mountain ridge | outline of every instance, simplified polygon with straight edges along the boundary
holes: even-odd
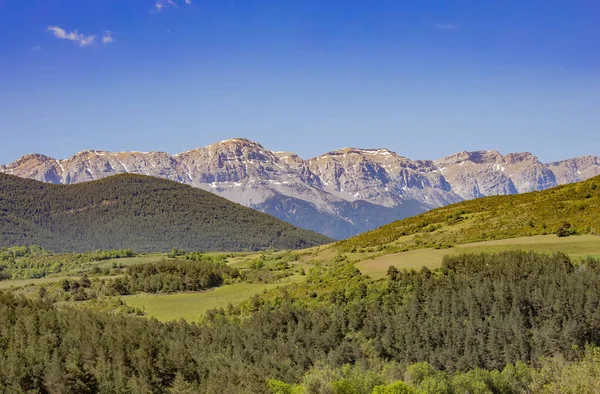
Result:
[[[530,152],[502,154],[496,151],[459,152],[436,160],[412,160],[385,148],[342,148],[305,160],[293,152],[270,151],[257,142],[242,138],[233,138],[173,155],[163,152],[112,152],[93,150],[81,151],[67,159],[59,160],[40,154],[26,155],[10,164],[0,167],[0,172],[55,184],[71,184],[94,180],[121,173],[134,173],[172,180],[215,193],[230,200],[272,215],[298,226],[319,232],[338,239],[346,238],[433,208],[484,196],[522,193],[580,181],[600,174],[600,157],[586,156],[544,164]]]
[[[333,240],[322,235],[295,227],[271,216],[245,207],[208,192],[169,180],[135,174],[120,174],[94,181],[78,183],[73,185],[54,185],[0,173],[0,246],[30,245],[37,244],[48,250],[64,252],[130,248],[142,252],[162,252],[177,248],[201,251],[247,251],[270,249],[299,249],[328,243]]]

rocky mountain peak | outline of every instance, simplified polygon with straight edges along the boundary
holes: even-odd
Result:
[[[6,166],[1,166],[0,171],[10,174],[38,180],[50,183],[60,183],[60,173],[62,172],[60,162],[45,155],[36,153],[26,155]]]
[[[346,148],[330,152],[307,161],[308,168],[322,180],[325,190],[339,197],[349,201],[362,200],[387,207],[393,207],[403,204],[407,199],[416,200],[425,205],[443,204],[452,201],[458,201],[458,196],[451,192],[450,187],[438,172],[432,162],[416,162],[401,156],[388,149],[369,149]]]
[[[359,157],[366,159],[364,160],[372,159],[395,158],[399,157],[396,153],[388,149],[383,148],[379,149],[364,149],[349,147],[333,151],[328,152],[310,160],[325,159],[344,159],[349,157],[355,159]]]
[[[56,161],[56,160],[45,155],[37,153],[32,153],[34,154],[29,154],[25,155],[9,165],[8,167],[16,167],[26,165],[38,164],[45,163],[51,161]]]
[[[436,165],[442,167],[446,166],[472,164],[495,164],[504,162],[503,156],[498,152],[494,150],[482,151],[474,151],[470,152],[464,151],[451,155],[435,161]]]
[[[204,148],[205,150],[222,151],[247,152],[256,151],[254,152],[267,151],[262,145],[257,142],[253,141],[243,138],[233,138],[227,140],[221,141],[217,143],[212,144]]]
[[[290,166],[295,167],[300,166],[304,164],[304,160],[297,154],[292,152],[279,151],[277,152],[273,152],[281,161]]]
[[[529,152],[522,152],[520,153],[510,153],[504,156],[504,159],[505,163],[510,164],[515,164],[524,162],[535,163],[541,163],[538,158],[531,153]]]
[[[94,150],[83,150],[74,154],[72,157],[88,156],[93,155],[103,155],[109,152]]]
[[[273,152],[266,149],[258,143],[244,138],[234,138],[210,145],[206,147],[191,151],[178,155],[180,158],[199,156],[210,161],[214,161],[217,166],[224,167],[231,165],[242,164],[246,165],[249,164],[256,165],[257,163],[275,163],[279,164],[280,160]]]

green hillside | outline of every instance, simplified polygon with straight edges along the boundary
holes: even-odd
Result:
[[[423,248],[447,248],[459,244],[527,236],[550,234],[565,236],[577,234],[595,234],[600,231],[600,177],[596,177],[583,182],[561,186],[543,191],[514,195],[490,197],[463,202],[430,211],[420,215],[395,222],[375,230],[338,243],[342,251],[383,252],[388,253]]]
[[[50,251],[81,251],[101,249],[119,249],[130,248],[136,251],[166,251],[175,247],[190,250],[223,250],[298,249],[323,244],[333,240],[319,234],[294,227],[273,217],[236,204],[214,194],[174,182],[140,175],[119,175],[92,182],[66,186],[56,185],[0,174],[0,246],[23,245],[39,245]]]

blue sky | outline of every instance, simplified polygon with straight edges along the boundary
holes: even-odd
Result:
[[[405,0],[190,0],[91,0],[0,0],[0,163],[7,163],[33,151],[63,159],[84,149],[180,152],[232,137],[252,138],[272,150],[293,150],[306,158],[343,147],[386,147],[413,159],[434,159],[462,150],[496,149],[502,152],[531,151],[546,162],[586,154],[600,154],[600,23],[600,3],[596,0]]]

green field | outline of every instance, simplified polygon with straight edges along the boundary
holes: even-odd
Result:
[[[207,311],[211,309],[225,307],[229,304],[238,304],[248,299],[254,295],[259,294],[266,290],[270,290],[286,284],[291,283],[291,281],[271,284],[254,284],[242,283],[220,287],[211,291],[201,292],[158,295],[143,294],[123,297],[123,301],[128,305],[142,309],[148,317],[153,317],[161,321],[169,321],[178,320],[182,318],[189,322],[198,321],[201,316]]]
[[[48,283],[55,283],[65,279],[65,276],[58,277],[49,277],[34,279],[12,280],[6,280],[0,281],[0,289],[5,289],[15,287],[20,287],[30,285],[38,285]]]
[[[575,259],[589,256],[600,257],[600,236],[585,235],[560,238],[553,235],[539,235],[541,236],[524,237],[458,245],[450,249],[422,249],[393,254],[356,263],[361,272],[374,278],[381,278],[385,276],[388,268],[392,265],[400,269],[419,269],[424,266],[431,268],[441,267],[442,259],[445,255],[456,255],[466,253],[495,253],[507,250],[522,250],[546,253],[563,252]]]
[[[125,267],[139,264],[152,263],[158,262],[166,259],[166,254],[145,254],[134,257],[106,260],[98,263],[97,266],[101,268],[110,268],[114,264]]]

